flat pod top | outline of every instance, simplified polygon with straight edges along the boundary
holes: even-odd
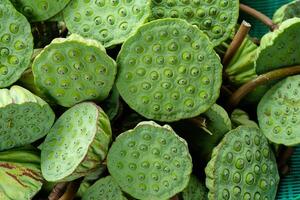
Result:
[[[295,0],[291,2],[287,4],[286,4],[281,7],[274,13],[273,18],[273,22],[277,24],[281,23],[288,19],[290,19],[296,17],[300,17],[300,0]]]
[[[91,173],[89,172],[96,170],[100,166],[106,155],[108,150],[108,146],[111,140],[111,130],[108,118],[100,107],[93,103],[85,102],[76,105],[66,111],[54,124],[42,145],[41,160],[41,167],[43,175],[47,181],[52,181],[73,180],[86,175],[86,172]]]
[[[141,122],[133,129],[120,134],[110,148],[107,158],[107,164],[109,172],[116,182],[119,184],[123,191],[138,199],[149,200],[158,200],[171,198],[172,196],[181,191],[187,186],[192,169],[192,164],[190,155],[188,151],[187,143],[181,138],[167,125],[161,126],[153,122]]]
[[[276,30],[267,34],[262,38],[260,46],[258,49],[255,63],[256,73],[258,74],[262,74],[267,72],[273,70],[284,67],[300,64],[300,41],[299,37],[300,33],[300,18],[293,18],[287,20],[280,24],[279,29]]]
[[[59,38],[55,39],[47,46],[43,49],[35,59],[32,66],[32,70],[36,86],[50,99],[54,101],[58,104],[66,107],[70,107],[85,100],[96,100],[100,101],[106,98],[113,86],[117,69],[115,61],[107,55],[103,46],[95,40],[85,39],[78,35],[74,34],[66,39],[64,38]]]
[[[14,5],[18,11],[25,15],[30,21],[43,21],[48,19],[52,17],[61,11],[70,1],[71,0],[37,0],[11,0]]]
[[[271,200],[275,199],[277,187],[279,182],[279,177],[275,157],[269,145],[268,141],[258,128],[245,126],[239,126],[239,127],[228,132],[217,147],[213,151],[212,157],[205,169],[206,177],[206,185],[209,190],[208,199],[211,200],[222,199],[226,200],[241,199],[265,199]]]
[[[227,39],[233,31],[237,23],[238,18],[239,14],[239,0],[152,0],[152,6],[151,4],[152,12],[152,19],[169,18],[179,18],[187,20],[190,23],[197,26],[198,28],[206,33],[212,42],[214,46],[217,46]]]
[[[131,34],[135,32],[138,27],[145,23],[150,13],[150,0],[87,0],[73,0],[66,8],[63,13],[66,25],[71,32],[79,34],[85,37],[96,39],[102,43],[106,48],[124,42]]]
[[[93,184],[84,194],[82,198],[82,200],[126,200],[126,198],[124,197],[120,188],[118,185],[111,176],[106,176],[108,177],[102,178],[100,179]]]
[[[116,81],[116,85],[122,97],[130,107],[145,117],[160,121],[175,121],[196,116],[206,111],[209,107],[213,105],[218,97],[221,84],[222,68],[220,60],[208,38],[204,33],[195,27],[180,19],[160,19],[148,23],[139,28],[137,32],[124,43],[118,56],[117,61],[119,68],[119,73]]]
[[[18,80],[23,72],[25,71],[29,64],[33,51],[33,37],[32,37],[30,25],[26,18],[14,8],[12,4],[7,0],[0,2],[0,60],[0,88],[3,88],[9,86]]]
[[[279,82],[275,85],[265,94],[261,100],[258,105],[257,112],[258,117],[259,125],[263,132],[269,140],[275,143],[279,144],[283,144],[288,146],[300,144],[300,95],[299,91],[300,81],[300,75],[294,75],[296,76],[291,76]]]

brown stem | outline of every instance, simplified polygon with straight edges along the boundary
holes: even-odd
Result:
[[[52,191],[51,192],[48,197],[48,200],[57,200],[63,195],[68,184],[68,182],[64,182],[56,184]]]
[[[76,179],[78,180],[73,181],[68,184],[66,192],[61,196],[62,197],[58,199],[60,200],[73,200],[75,197],[80,185],[81,181],[81,179]]]
[[[172,200],[179,200],[179,199],[178,195],[176,195],[171,198],[169,199]]]
[[[272,20],[267,16],[260,12],[244,4],[240,4],[240,10],[250,15],[260,21],[267,26],[268,26],[271,31],[273,31],[277,29],[278,29],[278,25],[274,24]]]
[[[225,54],[223,58],[222,64],[223,64],[225,70],[227,66],[239,48],[245,39],[247,35],[250,30],[251,26],[252,25],[246,22],[247,21],[243,21],[240,26],[230,45]]]
[[[279,155],[278,160],[278,168],[280,172],[282,175],[286,175],[287,174],[289,170],[288,163],[289,159],[290,159],[294,152],[294,149],[292,147],[288,147],[282,151]]]
[[[260,75],[254,79],[241,86],[238,90],[236,90],[230,98],[228,102],[228,107],[231,111],[232,110],[236,107],[243,98],[257,87],[266,83],[270,81],[286,77],[291,75],[298,74],[300,73],[300,64],[296,66],[290,67],[274,70],[265,74]]]

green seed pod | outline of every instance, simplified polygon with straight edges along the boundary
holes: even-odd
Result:
[[[141,122],[133,129],[120,134],[110,148],[107,158],[107,166],[111,175],[121,188],[125,192],[138,199],[149,200],[156,200],[167,199],[182,191],[187,186],[192,169],[192,161],[188,150],[187,143],[174,132],[169,125],[161,126],[153,122]]]
[[[117,70],[115,61],[107,55],[103,46],[95,40],[85,39],[80,36],[74,34],[66,39],[60,38],[54,39],[35,59],[32,66],[32,70],[34,77],[35,84],[48,98],[65,107],[70,107],[80,102],[87,100],[95,100],[100,101],[105,99],[109,95],[109,91],[112,89]]]
[[[207,190],[204,184],[199,181],[196,176],[192,175],[190,178],[190,180],[188,186],[183,190],[182,194],[183,200],[207,200]]]
[[[233,126],[233,128],[236,128],[241,125],[247,126],[251,126],[254,127],[259,128],[256,122],[251,120],[250,119],[248,114],[244,111],[239,109],[235,109],[232,113],[231,115],[231,119]]]
[[[181,119],[194,117],[204,112],[213,105],[218,97],[222,80],[222,67],[220,59],[213,49],[212,45],[205,34],[195,27],[180,19],[163,19],[153,21],[144,25],[132,36],[124,43],[117,59],[119,67],[119,73],[116,81],[116,85],[122,97],[131,108],[148,119],[152,119],[160,121],[177,121]]]
[[[216,1],[208,0],[192,0],[194,1],[186,0],[152,0],[151,10],[152,12],[152,19],[171,18],[179,18],[184,19],[190,23],[197,26],[198,28],[206,33],[214,45],[217,46],[227,39],[231,34],[236,26],[239,14],[239,0],[214,0]]]
[[[41,188],[43,183],[43,178],[40,169],[40,160],[39,153],[32,148],[22,148],[0,152],[0,200],[31,200],[35,195]]]
[[[36,96],[27,90],[19,86],[12,86],[10,90],[6,89],[0,89],[0,151],[29,144],[45,136],[49,131],[54,122],[55,115],[50,106],[43,100],[37,96]]]
[[[71,1],[69,0],[38,0],[40,1],[32,0],[11,0],[14,5],[18,11],[25,15],[30,21],[44,21],[52,17],[64,9],[64,7]]]
[[[299,87],[300,83],[299,81],[300,75],[295,75],[284,79],[276,84],[265,94],[261,100],[258,105],[257,112],[258,117],[259,125],[263,132],[269,140],[275,143],[279,144],[283,144],[287,146],[295,145],[300,144],[300,126],[299,122],[300,118],[300,107],[299,109],[300,98]]]
[[[124,1],[114,0],[100,0],[94,1],[73,0],[66,8],[63,12],[64,18],[66,25],[71,32],[79,34],[85,37],[92,38],[98,40],[106,47],[110,47],[117,44],[123,43],[131,34],[135,32],[137,28],[146,22],[148,17],[150,14],[150,1],[146,0],[128,0]]]
[[[121,190],[118,185],[111,176],[106,176],[108,177],[102,178],[100,179],[91,186],[84,194],[82,200],[126,200],[126,199],[123,195]]]
[[[33,52],[33,37],[31,33],[30,25],[26,18],[14,8],[12,4],[7,0],[1,0],[0,5],[0,88],[8,87],[18,80],[23,72],[25,71],[28,66],[30,62],[31,56]]]
[[[114,86],[111,91],[111,93],[109,97],[102,102],[102,107],[105,112],[109,117],[109,118],[111,121],[118,115],[120,108],[120,96],[118,91],[116,87]]]
[[[262,74],[267,72],[273,70],[284,67],[300,64],[300,40],[298,39],[300,34],[300,18],[293,18],[285,21],[278,27],[280,28],[276,30],[267,34],[262,38],[260,47],[258,48],[256,61],[255,62],[256,74]]]
[[[212,158],[205,169],[206,177],[206,185],[209,190],[208,199],[211,200],[222,199],[226,200],[241,199],[275,199],[276,192],[279,181],[279,177],[275,157],[269,145],[267,140],[258,128],[245,126],[239,126],[239,127],[227,133],[218,146],[213,151]]]
[[[41,159],[41,167],[44,178],[48,181],[56,182],[65,181],[70,181],[86,175],[96,170],[101,167],[101,162],[105,159],[111,139],[111,129],[108,117],[106,115],[101,108],[96,105],[97,104],[87,102],[78,104],[66,111],[56,122],[47,136],[42,146]]]
[[[288,19],[290,19],[296,17],[300,17],[300,2],[299,0],[295,0],[291,2],[287,4],[286,4],[281,7],[274,13],[273,18],[273,22],[277,24],[279,24],[283,22]]]

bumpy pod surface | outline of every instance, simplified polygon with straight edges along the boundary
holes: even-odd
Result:
[[[291,76],[281,81],[276,84],[265,94],[261,100],[258,105],[257,112],[259,125],[263,132],[269,140],[275,143],[279,144],[283,144],[288,146],[293,145],[300,144],[300,95],[299,91],[300,79],[300,75],[294,75],[296,76]]]
[[[188,186],[183,190],[182,194],[183,200],[207,200],[207,193],[205,185],[198,180],[196,176],[192,175],[190,178],[190,180]]]
[[[175,121],[196,116],[206,111],[209,107],[213,105],[218,97],[221,84],[222,74],[222,66],[218,57],[206,35],[196,27],[189,24],[185,21],[181,19],[160,19],[146,24],[139,28],[137,32],[124,43],[118,56],[117,61],[119,68],[119,73],[117,78],[116,85],[122,97],[132,109],[147,118],[162,121]]]
[[[173,196],[177,193],[181,191],[187,186],[192,169],[192,164],[191,157],[188,150],[187,143],[181,138],[167,125],[161,126],[153,122],[141,122],[133,129],[120,134],[116,139],[109,151],[107,158],[107,164],[110,174],[123,190],[135,198],[146,200],[156,200],[167,199]]]
[[[111,176],[106,176],[108,177],[102,178],[93,184],[84,194],[82,200],[125,200],[126,198],[124,197],[120,188],[118,185]]]
[[[300,17],[300,0],[295,0],[281,7],[274,13],[273,18],[273,22],[277,24],[281,23],[288,19],[290,19],[296,17]]]
[[[151,8],[152,14],[151,19],[170,18],[179,18],[184,19],[190,23],[197,26],[200,29],[206,33],[214,45],[216,46],[220,44],[229,37],[237,23],[238,18],[239,14],[239,0],[185,0],[152,0]]]
[[[50,106],[43,100],[37,96],[36,96],[27,90],[19,86],[12,86],[10,90],[6,89],[0,89],[0,151],[29,144],[45,136],[49,131],[54,122],[55,115]]]
[[[30,62],[31,56],[33,52],[33,37],[31,33],[30,25],[26,18],[14,8],[12,4],[7,0],[3,1],[1,0],[0,5],[0,63],[0,88],[3,88],[9,86],[18,80],[23,72],[25,71],[28,66]]]
[[[43,21],[48,19],[52,17],[64,9],[64,7],[71,1],[69,0],[37,0],[11,0],[14,5],[18,11],[25,15],[30,21]]]
[[[86,175],[96,170],[101,167],[101,163],[105,159],[111,139],[111,129],[109,119],[100,107],[93,103],[86,102],[78,104],[68,110],[57,120],[47,136],[42,146],[41,159],[41,167],[44,178],[48,181],[55,182],[64,180],[66,181],[70,181]]]
[[[63,13],[66,25],[71,32],[79,34],[83,36],[95,39],[101,42],[106,48],[117,44],[123,43],[131,34],[135,32],[137,28],[146,22],[150,14],[150,0],[121,0],[123,1],[115,0],[73,0],[66,8]]]
[[[218,146],[213,151],[212,157],[205,169],[206,177],[206,185],[209,190],[208,199],[211,200],[222,199],[226,200],[257,199],[274,200],[279,181],[279,177],[275,157],[271,149],[265,136],[261,133],[260,129],[254,127],[240,126],[239,127],[227,133]]]
[[[35,195],[41,188],[43,183],[43,179],[40,168],[40,161],[39,152],[31,148],[24,148],[20,149],[16,149],[2,152],[0,152],[0,200],[31,200]]]
[[[103,46],[95,40],[85,39],[78,35],[73,34],[67,39],[58,38],[53,40],[50,45],[46,46],[44,49],[35,59],[32,66],[32,70],[34,77],[35,84],[48,98],[65,107],[70,107],[80,102],[87,100],[96,100],[100,101],[106,98],[113,86],[117,70],[115,61],[107,55]]]
[[[262,38],[260,47],[258,48],[257,57],[255,62],[256,74],[262,74],[272,70],[284,67],[288,67],[288,66],[300,64],[300,42],[299,38],[300,32],[300,18],[293,18],[285,21],[278,27],[280,28],[276,30],[267,34]]]

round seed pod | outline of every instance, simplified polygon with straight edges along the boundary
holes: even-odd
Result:
[[[258,128],[245,126],[239,126],[239,127],[227,133],[218,146],[214,148],[211,159],[205,169],[206,177],[206,185],[209,190],[208,200],[223,199],[229,200],[238,199],[275,199],[277,187],[279,182],[279,177],[275,157],[268,143],[268,141]]]
[[[150,1],[146,0],[128,0],[124,1],[114,0],[96,0],[91,1],[73,0],[63,11],[64,18],[67,27],[72,33],[76,33],[86,37],[95,39],[99,41],[106,47],[110,47],[117,44],[123,43],[131,34],[135,32],[137,28],[146,22],[150,14]]]
[[[14,8],[12,4],[7,0],[1,1],[0,4],[0,62],[0,88],[8,87],[18,80],[23,72],[25,71],[28,66],[30,62],[31,56],[33,52],[33,37],[31,33],[30,25],[26,18]]]
[[[40,1],[32,0],[11,0],[16,9],[23,14],[31,21],[43,21],[48,19],[52,17],[64,9],[64,7],[71,1],[69,0],[54,0],[56,1],[50,0],[44,0]]]
[[[50,106],[43,100],[37,96],[36,96],[27,90],[19,86],[12,86],[10,90],[6,89],[0,89],[0,151],[29,144],[45,136],[49,131],[54,122],[55,115]]]
[[[72,34],[68,39],[57,38],[53,40],[50,45],[46,46],[42,52],[36,57],[32,65],[32,70],[34,78],[35,84],[40,91],[51,100],[55,101],[56,103],[65,107],[70,107],[80,102],[87,100],[95,100],[100,101],[106,98],[113,86],[117,70],[115,61],[107,55],[103,46],[95,40],[85,39],[80,36]]]
[[[184,189],[188,184],[189,179],[192,169],[192,164],[191,157],[188,150],[187,143],[174,132],[169,125],[161,126],[153,122],[141,122],[133,129],[120,134],[110,148],[107,158],[107,164],[110,174],[119,185],[123,191],[138,199],[150,200],[168,199]]]
[[[188,186],[183,190],[182,194],[183,200],[207,200],[207,193],[205,185],[198,180],[196,176],[192,175],[190,178],[190,180]]]
[[[256,57],[255,66],[257,74],[262,74],[267,72],[273,70],[284,67],[300,64],[300,42],[299,38],[300,32],[300,18],[293,18],[285,21],[278,27],[280,28],[276,30],[267,34],[262,38],[260,47],[258,49]]]
[[[108,177],[102,178],[100,179],[91,186],[84,194],[82,200],[126,200],[126,199],[123,195],[121,190],[118,185],[113,179],[111,176],[106,176]]]
[[[162,121],[176,121],[181,119],[194,117],[204,112],[214,104],[219,95],[222,76],[222,67],[220,59],[213,49],[213,47],[205,34],[194,26],[181,19],[160,19],[146,24],[139,28],[137,32],[124,43],[118,56],[117,61],[119,68],[119,73],[116,81],[116,85],[122,97],[130,107],[140,114],[147,118]]]
[[[296,76],[291,76],[281,81],[276,84],[265,94],[261,100],[258,105],[257,112],[259,125],[266,137],[271,141],[278,144],[283,144],[287,146],[295,145],[300,144],[300,126],[299,122],[300,118],[300,109],[299,105],[300,99],[299,87],[300,83],[300,75],[294,75]]]
[[[28,200],[32,199],[41,188],[44,180],[43,179],[40,168],[40,161],[39,152],[32,148],[24,148],[20,149],[17,149],[0,152],[0,200]]]
[[[215,1],[207,0],[195,0],[191,1],[187,0],[152,0],[151,9],[152,14],[151,17],[153,19],[170,18],[179,18],[184,19],[190,23],[197,26],[198,28],[206,33],[214,45],[214,46],[218,46],[220,44],[230,36],[236,26],[239,14],[239,0],[213,0]]]
[[[101,163],[105,159],[111,139],[111,129],[109,120],[107,116],[100,107],[93,103],[88,102],[84,103],[81,103],[74,106],[65,112],[54,124],[41,147],[41,166],[43,177],[48,181],[54,182],[71,181],[88,174],[96,170],[101,167]]]
[[[277,24],[281,23],[288,19],[290,19],[296,17],[300,17],[300,2],[299,0],[295,0],[291,2],[287,4],[286,4],[281,7],[274,13],[273,18],[273,22]]]

